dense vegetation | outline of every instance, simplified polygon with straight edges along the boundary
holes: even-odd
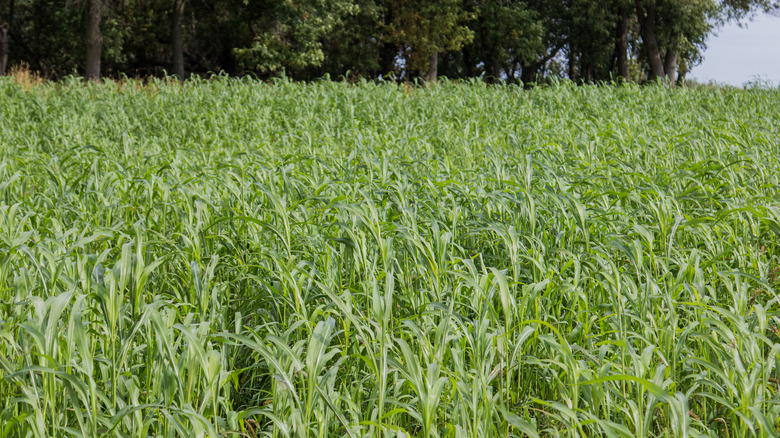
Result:
[[[671,82],[681,78],[699,61],[708,36],[727,20],[745,20],[756,13],[779,12],[779,0],[312,0],[10,0],[0,3],[0,76],[6,55],[11,71],[24,63],[47,78],[58,78],[75,73],[94,79],[102,74],[112,77],[162,76],[165,72],[185,78],[190,73],[226,73],[230,75],[252,75],[265,79],[283,74],[290,78],[308,80],[328,75],[332,77],[392,77],[408,80],[423,76],[430,81],[443,74],[451,79],[481,77],[486,80],[531,83],[551,76],[585,82],[622,79],[641,82],[662,77]]]
[[[780,220],[780,91],[674,88],[653,86],[577,87],[567,83],[526,91],[513,86],[444,83],[425,89],[394,85],[238,81],[60,83],[24,88],[0,77],[0,436],[345,436],[492,437],[519,436],[768,436],[780,433],[780,323],[777,297]]]

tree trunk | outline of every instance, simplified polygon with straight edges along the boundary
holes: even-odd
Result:
[[[559,51],[563,48],[563,45],[558,45],[551,50],[551,51],[541,58],[530,64],[526,64],[521,59],[520,64],[521,70],[520,75],[520,79],[523,84],[524,88],[531,88],[531,83],[536,80],[539,73],[546,66],[547,62],[556,56]]]
[[[429,68],[425,78],[426,82],[436,82],[438,74],[438,51],[434,51],[429,58]]]
[[[183,50],[182,26],[184,10],[186,4],[186,0],[174,0],[173,8],[171,16],[171,29],[172,51],[172,73],[178,76],[180,80],[184,80],[185,76]]]
[[[499,62],[495,56],[493,56],[489,64],[489,72],[490,76],[489,81],[492,83],[499,83],[501,80],[501,68]]]
[[[102,0],[86,0],[86,57],[85,74],[87,79],[92,80],[99,80],[101,71],[102,37],[100,27],[102,11],[101,4]]]
[[[584,82],[588,84],[594,83],[593,82],[594,74],[592,66],[586,66],[584,70]]]
[[[441,59],[438,68],[440,74],[442,74],[448,78],[452,78],[456,76],[456,72],[451,71],[452,66],[452,62],[449,55],[445,54]]]
[[[676,84],[677,78],[677,73],[678,59],[676,54],[673,48],[669,48],[671,49],[667,50],[664,62],[664,74],[667,81],[672,85]]]
[[[686,60],[683,58],[678,60],[678,71],[677,84],[682,86],[685,82],[687,73],[688,73],[688,68]]]
[[[467,78],[470,78],[476,76],[474,63],[472,60],[473,58],[472,51],[469,46],[466,46],[462,49],[463,57],[464,73]]]
[[[532,65],[521,65],[520,79],[523,84],[524,88],[530,88],[532,83],[535,81],[539,68],[536,64]]]
[[[569,79],[576,82],[578,78],[576,55],[574,52],[574,48],[570,41],[569,45],[568,62],[567,69],[568,67],[568,73]]]
[[[620,19],[618,23],[616,44],[617,60],[618,76],[623,78],[625,81],[629,80],[628,33],[629,10],[627,5],[623,4],[620,10]]]
[[[8,23],[2,22],[0,25],[0,76],[4,75],[6,70],[7,65],[8,53],[8,31],[9,27]]]
[[[15,0],[11,0],[9,5],[7,23],[0,19],[0,76],[4,75],[7,68],[9,46],[9,34],[13,26],[15,4]]]
[[[656,5],[655,0],[651,0],[646,2],[642,0],[636,0],[637,15],[640,26],[640,32],[650,67],[650,79],[653,80],[664,76],[664,68],[656,35]]]
[[[391,73],[395,74],[395,62],[398,52],[397,47],[389,43],[380,43],[379,48],[378,65],[379,63],[379,75],[383,76]]]

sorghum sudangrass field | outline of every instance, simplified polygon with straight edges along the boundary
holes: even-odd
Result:
[[[421,437],[772,437],[780,433],[780,162],[780,91],[619,86],[579,87],[565,83],[528,91],[513,87],[444,83],[429,89],[377,84],[261,82],[217,79],[211,81],[83,84],[76,81],[23,88],[0,77],[0,437],[118,436]]]

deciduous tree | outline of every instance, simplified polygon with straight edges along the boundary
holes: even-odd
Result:
[[[482,69],[489,79],[495,81],[504,79],[515,80],[523,60],[537,59],[545,50],[543,39],[543,25],[537,13],[529,8],[525,2],[509,0],[482,0],[475,3],[473,9],[476,19],[468,24],[474,31],[474,40],[469,46],[470,52],[478,55],[472,61],[482,65]]]
[[[466,21],[470,18],[468,12],[463,8],[460,0],[434,0],[423,2],[412,0],[388,0],[393,20],[386,24],[385,31],[388,40],[399,45],[406,54],[406,65],[407,77],[413,72],[423,73],[427,81],[436,81],[438,74],[438,62],[440,54],[460,49],[473,39],[473,31],[466,25]]]
[[[274,74],[284,70],[299,71],[311,66],[318,66],[324,61],[324,53],[322,47],[323,38],[331,32],[340,21],[355,13],[357,9],[352,0],[311,0],[289,1],[247,0],[247,5],[252,17],[251,28],[255,31],[254,41],[251,46],[234,49],[239,61],[248,69],[264,74]]]

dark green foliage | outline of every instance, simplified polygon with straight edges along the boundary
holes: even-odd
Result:
[[[351,0],[317,0],[299,1],[247,0],[247,13],[252,17],[251,28],[254,34],[254,42],[248,47],[234,50],[240,64],[249,70],[264,74],[272,74],[287,70],[293,73],[314,66],[320,66],[324,60],[322,40],[339,25],[341,21],[349,19],[358,9]]]
[[[454,78],[483,77],[490,81],[520,81],[528,83],[554,75],[588,83],[612,80],[620,74],[638,82],[661,75],[672,81],[678,74],[682,78],[701,58],[701,52],[711,31],[730,20],[744,20],[754,14],[778,9],[777,0],[427,0],[185,0],[102,0],[100,30],[102,38],[101,71],[107,76],[160,76],[174,68],[174,59],[183,59],[183,72],[201,74],[222,73],[270,78],[284,75],[296,79],[311,80],[327,75],[375,78],[390,73],[405,80],[439,73]],[[86,1],[7,0],[0,5],[0,18],[9,23],[9,66],[24,64],[49,79],[84,73],[85,51]],[[182,46],[182,58],[175,58],[173,46]],[[174,4],[181,4],[184,13],[173,15]]]
[[[532,10],[524,1],[485,0],[474,3],[472,10],[476,17],[473,23],[468,24],[474,29],[474,42],[464,49],[474,58],[469,60],[471,64],[482,64],[471,75],[483,73],[493,81],[518,79],[521,65],[537,58],[544,53],[543,24],[539,19],[539,12]]]
[[[458,50],[473,39],[473,32],[465,25],[469,15],[461,6],[461,0],[437,0],[420,2],[415,0],[385,0],[390,10],[390,19],[385,25],[383,32],[386,40],[397,45],[402,52],[411,75],[417,73],[424,75],[428,70],[431,57],[452,51]]]

